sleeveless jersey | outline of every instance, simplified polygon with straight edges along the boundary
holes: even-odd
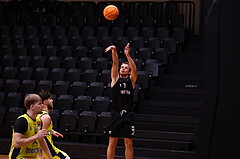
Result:
[[[14,159],[35,159],[39,158],[37,156],[39,152],[40,148],[40,144],[38,140],[33,141],[33,142],[28,144],[28,145],[18,148],[15,148],[14,145],[14,137],[12,137],[11,150],[10,148],[9,158]],[[27,131],[23,134],[24,136],[24,138],[28,138],[37,134],[41,127],[41,122],[39,118],[36,118],[35,122],[31,117],[30,117],[26,114],[24,114],[20,116],[19,115],[18,119],[20,118],[24,118],[26,119],[28,124],[28,127]],[[13,129],[13,133],[14,135],[14,131]]]
[[[54,145],[52,138],[53,124],[51,120],[51,123],[48,125],[47,130],[48,134],[46,138],[45,136],[45,139],[46,141],[51,154],[53,157],[53,159],[58,159],[64,157],[62,156],[66,156],[65,152],[62,151],[55,146]],[[48,114],[48,112],[43,110],[41,115],[40,113],[38,116],[41,120],[41,116],[45,115],[43,114]],[[47,158],[48,158],[47,155],[43,152],[42,152],[44,157]]]
[[[132,111],[133,103],[133,94],[134,90],[132,84],[132,83],[129,77],[127,78],[119,78],[118,80],[112,88],[112,111],[119,111],[123,110]]]

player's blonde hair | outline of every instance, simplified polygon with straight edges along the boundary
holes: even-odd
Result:
[[[24,106],[28,109],[29,109],[31,105],[36,103],[42,100],[40,96],[36,94],[29,94],[25,96],[24,102]]]

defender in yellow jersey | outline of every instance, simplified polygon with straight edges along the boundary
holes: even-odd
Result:
[[[42,129],[46,129],[48,134],[47,135],[45,138],[46,141],[51,154],[52,155],[54,159],[70,159],[70,158],[66,153],[59,149],[55,146],[52,139],[52,135],[57,136],[63,137],[63,135],[53,130],[53,124],[50,115],[48,114],[51,109],[53,109],[53,101],[52,96],[49,90],[43,90],[39,92],[39,95],[42,99],[43,105],[42,110],[42,114],[40,114],[37,116],[41,119],[42,123]],[[39,155],[41,158],[46,158],[46,154],[44,153],[43,153]]]
[[[37,159],[37,158],[40,148],[46,153],[48,158],[52,159],[52,157],[48,148],[45,139],[44,141],[44,137],[48,135],[46,129],[44,129],[40,130],[41,125],[41,121],[37,116],[38,114],[42,112],[42,101],[39,95],[35,94],[29,94],[25,97],[24,102],[24,104],[27,109],[27,113],[18,117],[14,124],[12,140],[11,148],[9,154],[9,159]]]

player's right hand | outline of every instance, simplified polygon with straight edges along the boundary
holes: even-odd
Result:
[[[38,140],[39,139],[43,138],[47,136],[47,132],[46,129],[41,129],[43,130],[38,131],[36,135],[38,136]]]

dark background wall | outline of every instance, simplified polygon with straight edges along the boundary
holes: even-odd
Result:
[[[239,6],[239,1],[234,1],[214,0],[211,2],[204,0],[202,4],[203,30],[203,44],[205,59],[206,98],[205,105],[203,111],[202,120],[200,128],[199,143],[197,148],[198,158],[201,159],[240,159],[240,128],[239,124],[240,118],[240,70],[239,72],[240,64],[240,47],[239,43],[240,31],[240,22],[237,18],[240,12]]]

